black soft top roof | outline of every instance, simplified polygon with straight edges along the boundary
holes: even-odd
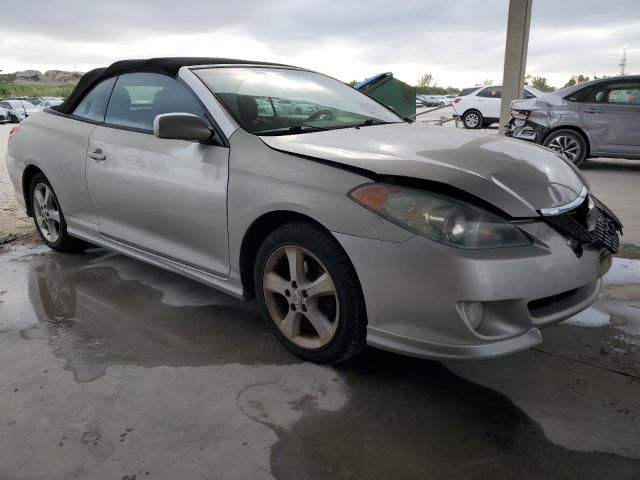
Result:
[[[104,79],[118,74],[139,71],[155,72],[173,76],[177,75],[180,68],[184,66],[234,64],[242,65],[251,64],[257,65],[288,66],[284,64],[224,58],[194,57],[164,57],[160,58],[142,59],[121,60],[105,68],[97,68],[88,72],[81,78],[76,87],[63,104],[53,108],[61,113],[71,113],[82,98],[92,87]]]

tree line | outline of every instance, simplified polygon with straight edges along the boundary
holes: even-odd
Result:
[[[415,86],[417,94],[438,94],[442,95],[449,94],[458,94],[461,89],[449,86],[447,87],[438,86],[436,81],[431,73],[424,73],[419,79]],[[556,87],[550,85],[546,77],[540,76],[527,75],[524,83],[544,92],[556,91]],[[591,77],[580,74],[570,76],[570,78],[561,88],[569,87],[589,81]],[[495,83],[490,79],[483,80],[483,85],[492,85]],[[359,81],[353,80],[348,85],[353,86]]]

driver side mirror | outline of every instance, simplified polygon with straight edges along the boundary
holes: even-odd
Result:
[[[198,116],[188,113],[166,113],[155,116],[153,127],[154,136],[161,138],[205,142],[209,140],[213,137],[214,133],[204,120]]]

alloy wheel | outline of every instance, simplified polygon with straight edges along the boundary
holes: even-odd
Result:
[[[268,258],[263,274],[263,293],[270,316],[279,329],[291,342],[305,349],[318,349],[328,344],[334,336],[340,320],[339,300],[334,282],[325,265],[309,251],[297,245],[286,245],[276,249]]]
[[[48,242],[55,243],[59,239],[61,230],[61,218],[59,207],[51,189],[46,183],[38,183],[34,189],[32,202],[34,211],[34,215],[39,229],[42,234]]]
[[[466,115],[465,114],[464,124],[469,128],[475,128],[479,125],[480,119],[477,113],[470,113]]]
[[[580,146],[577,140],[571,136],[565,135],[558,135],[549,142],[547,146],[551,149],[559,153],[563,156],[569,161],[574,162],[581,152],[580,151]]]

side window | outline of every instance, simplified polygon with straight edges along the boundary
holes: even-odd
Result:
[[[536,98],[536,96],[527,90],[525,89],[523,92],[523,98],[525,99],[529,99]]]
[[[640,81],[619,81],[615,82],[605,83],[596,87],[594,90],[592,97],[592,101],[596,103],[621,104],[640,104]]]
[[[104,121],[105,114],[108,100],[116,80],[114,76],[103,81],[96,86],[82,99],[73,112],[73,115],[100,122]]]
[[[587,98],[592,89],[592,87],[586,87],[571,94],[564,98],[566,99],[566,100],[574,102],[584,102]]]
[[[473,87],[469,88],[466,88],[462,89],[458,95],[459,97],[466,96],[478,90],[478,87]]]
[[[502,87],[488,87],[483,90],[479,92],[477,96],[489,98],[501,98]]]
[[[197,115],[206,120],[203,108],[190,91],[183,85],[173,78],[164,75],[152,73],[130,73],[119,76],[110,99],[104,123],[152,131],[154,118],[159,114],[168,113],[191,113]]]

